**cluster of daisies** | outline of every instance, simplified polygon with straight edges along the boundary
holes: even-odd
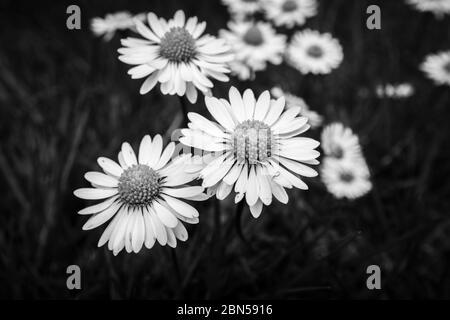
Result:
[[[420,68],[425,74],[430,79],[437,85],[446,85],[450,86],[450,49],[445,51],[442,51],[426,56],[423,62],[421,63]],[[412,7],[419,11],[433,13],[438,19],[442,19],[444,15],[450,14],[450,0],[406,0]]]
[[[342,123],[331,123],[324,128],[321,135],[321,146],[324,155],[321,166],[321,178],[328,191],[333,194],[336,198],[356,199],[368,193],[372,188],[372,184],[370,178],[370,171],[362,151],[358,136],[349,127],[345,127]]]
[[[319,164],[318,141],[301,135],[311,127],[308,118],[301,113],[302,107],[296,104],[286,107],[285,95],[273,96],[268,90],[256,95],[250,88],[240,93],[234,86],[229,89],[228,99],[214,97],[212,93],[213,81],[228,81],[229,66],[234,60],[235,56],[225,40],[204,33],[207,24],[198,21],[197,17],[186,18],[182,11],[177,11],[172,19],[167,20],[149,12],[144,19],[133,18],[134,26],[130,29],[139,35],[121,40],[122,47],[118,50],[120,61],[132,66],[128,72],[133,79],[144,79],[140,89],[141,94],[149,93],[158,83],[161,94],[184,96],[192,103],[197,102],[198,91],[204,94],[204,103],[210,115],[209,119],[197,113],[189,112],[187,128],[182,129],[179,141],[165,145],[161,135],[143,137],[136,152],[128,142],[123,143],[115,161],[101,156],[97,161],[102,171],[92,171],[85,174],[85,178],[92,186],[75,190],[74,195],[82,199],[101,201],[81,210],[78,214],[91,216],[82,228],[88,230],[107,224],[97,246],[105,245],[116,255],[123,250],[137,253],[144,247],[151,248],[156,244],[175,247],[178,241],[187,241],[188,234],[185,224],[197,224],[201,215],[190,202],[204,201],[213,196],[221,201],[233,193],[235,204],[244,200],[254,218],[259,217],[264,207],[276,200],[285,204],[289,201],[287,189],[309,189],[304,179],[319,175],[311,166]],[[322,121],[320,116],[316,115],[315,123]]]
[[[219,31],[220,37],[226,40],[236,57],[230,65],[231,72],[241,80],[253,79],[256,71],[264,71],[269,63],[279,66],[283,61],[304,74],[327,74],[339,66],[343,59],[343,51],[339,41],[330,34],[308,29],[296,30],[289,40],[282,30],[291,29],[303,26],[307,19],[316,15],[318,5],[316,0],[222,0],[229,10],[233,19],[228,24],[228,29]],[[263,16],[266,20],[255,18]]]

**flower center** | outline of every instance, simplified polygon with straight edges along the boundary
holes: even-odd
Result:
[[[246,43],[253,46],[257,46],[261,45],[264,41],[262,33],[258,27],[256,26],[251,26],[253,27],[249,28],[243,38]]]
[[[338,146],[332,146],[330,151],[330,155],[329,156],[337,159],[341,159],[343,157],[344,153],[342,147]]]
[[[248,3],[253,3],[259,1],[257,0],[243,0],[243,2]]]
[[[181,27],[173,27],[167,32],[161,40],[160,45],[160,54],[164,57],[171,61],[176,62],[185,62],[189,61],[196,56],[196,50],[195,41],[191,34],[185,29]]]
[[[341,182],[342,181],[346,183],[349,183],[353,181],[354,179],[354,175],[350,172],[342,172],[340,175]]]
[[[447,62],[444,66],[444,70],[449,74],[450,74],[450,62]]]
[[[155,171],[148,166],[139,164],[140,165],[134,165],[123,172],[119,179],[118,189],[119,195],[122,201],[130,205],[137,206],[144,206],[150,204],[154,198],[158,197],[160,190],[160,177]]]
[[[288,0],[284,2],[282,6],[282,10],[285,12],[290,12],[295,11],[298,7],[297,2],[293,0]]]
[[[257,120],[247,120],[237,125],[232,136],[232,143],[235,156],[240,163],[247,161],[251,165],[264,161],[269,157],[271,157],[272,151],[272,145],[273,137],[269,126],[262,122]]]
[[[319,58],[323,56],[323,51],[321,47],[317,45],[311,45],[307,50],[307,54],[312,57],[315,58]]]

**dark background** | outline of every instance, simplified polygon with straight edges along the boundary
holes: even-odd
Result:
[[[340,298],[450,298],[449,153],[450,87],[437,87],[417,69],[427,54],[450,49],[450,17],[438,20],[431,14],[414,11],[402,1],[321,0],[318,15],[308,20],[306,27],[332,33],[344,47],[344,61],[338,69],[326,76],[304,76],[285,65],[271,66],[250,82],[215,83],[214,95],[224,97],[231,83],[242,89],[249,87],[259,93],[276,85],[303,97],[311,107],[325,117],[325,123],[341,121],[353,128],[360,136],[373,179],[374,189],[369,195],[355,201],[336,200],[326,191],[319,178],[309,179],[310,191],[289,190],[289,205],[271,204],[256,221],[245,208],[239,235],[231,196],[220,204],[220,216],[213,200],[197,204],[201,213],[199,225],[189,226],[190,239],[175,250],[157,245],[151,250],[144,249],[138,254],[119,254],[116,258],[105,248],[96,246],[104,226],[88,232],[80,230],[86,218],[75,213],[87,204],[72,195],[73,190],[87,185],[83,178],[85,171],[97,170],[96,158],[100,156],[116,157],[121,141],[129,141],[136,149],[143,134],[170,133],[172,123],[179,109],[178,98],[160,95],[158,88],[143,96],[138,95],[141,80],[131,80],[126,72],[129,67],[117,60],[120,34],[108,43],[94,37],[89,28],[90,18],[121,10],[137,13],[149,10],[168,19],[179,8],[208,22],[207,32],[214,34],[226,25],[229,18],[226,8],[217,0],[111,1],[0,1],[0,298],[69,299],[117,298],[162,299],[247,298],[253,299]],[[375,85],[385,82],[411,82],[417,91],[413,97],[402,100],[378,99],[374,94]],[[366,7],[371,4],[381,5],[383,30],[366,30]],[[366,267],[372,264],[380,265],[382,273],[382,290],[370,291],[366,288]],[[66,6],[78,3],[82,12],[82,31],[66,29]],[[80,265],[82,272],[82,291],[66,289],[66,267],[73,264]],[[205,114],[205,107],[200,99],[191,109]],[[309,131],[309,136],[319,138],[321,129]]]

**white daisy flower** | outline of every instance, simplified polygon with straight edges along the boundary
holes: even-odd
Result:
[[[264,9],[265,13],[268,18],[273,21],[276,26],[285,26],[288,28],[292,28],[296,25],[303,25],[306,21],[307,18],[314,16],[317,12],[317,4],[316,0],[263,0]]]
[[[341,198],[354,199],[358,198],[369,192],[372,188],[372,184],[370,180],[370,172],[364,160],[346,161],[342,161],[331,158],[327,158],[323,160],[321,170],[321,178],[326,187],[329,192],[339,199]]]
[[[136,24],[135,20],[143,21],[145,18],[145,14],[133,15],[127,11],[117,12],[118,13],[107,14],[104,18],[96,17],[91,20],[91,29],[93,33],[97,36],[103,36],[104,41],[110,41],[114,37],[116,30],[134,30]]]
[[[267,67],[267,62],[277,65],[281,63],[286,44],[286,36],[282,35],[278,35],[269,23],[259,22],[229,22],[228,26],[230,30],[221,30],[220,35],[230,45],[235,56],[235,61],[239,62],[229,66],[238,68],[231,70],[235,74],[240,74],[242,68],[238,64],[246,66],[250,69],[251,73],[263,70]]]
[[[254,14],[261,10],[261,4],[262,0],[222,0],[222,3],[227,6],[230,13],[234,18],[238,19],[242,19],[246,17]]]
[[[136,66],[128,71],[133,79],[146,78],[140,89],[140,94],[147,94],[159,81],[162,94],[177,95],[181,96],[186,95],[190,102],[194,103],[197,99],[197,89],[205,94],[209,94],[210,90],[214,85],[210,78],[225,82],[230,79],[224,74],[230,72],[225,63],[232,61],[233,57],[223,39],[219,39],[209,35],[202,35],[206,27],[206,22],[198,23],[197,17],[191,17],[186,21],[183,11],[177,11],[172,19],[168,21],[162,18],[158,18],[154,13],[149,13],[147,17],[150,28],[137,20],[136,25],[138,33],[146,39],[129,38],[121,40],[124,47],[118,50],[120,54],[119,58],[122,62]]]
[[[407,0],[408,3],[416,9],[416,10],[425,12],[427,11],[431,12],[437,16],[437,17],[442,18],[444,14],[449,14],[450,12],[450,0]]]
[[[339,66],[343,59],[343,50],[338,40],[333,38],[329,33],[320,34],[319,32],[308,29],[307,30],[296,32],[293,36],[287,50],[287,62],[292,66],[304,74],[310,73],[317,74],[327,74]]]
[[[333,123],[326,126],[323,130],[321,136],[321,146],[324,153],[327,157],[329,157],[341,160],[348,160],[352,161],[355,159],[361,159],[363,158],[358,136],[349,128],[344,126],[342,123]]]
[[[383,97],[392,98],[406,98],[412,96],[414,93],[414,88],[411,84],[407,83],[402,83],[400,84],[392,84],[378,85],[376,88],[376,93],[379,98],[385,98]]]
[[[283,96],[276,100],[272,100],[268,91],[263,92],[259,97],[255,98],[253,91],[248,89],[241,95],[236,88],[232,87],[229,92],[229,100],[210,97],[205,97],[205,102],[208,110],[216,121],[211,121],[196,113],[189,113],[189,129],[183,129],[180,143],[211,153],[206,165],[200,172],[200,176],[203,180],[203,187],[210,188],[215,192],[218,199],[223,199],[229,195],[234,187],[236,203],[242,200],[244,196],[252,214],[255,218],[260,215],[263,205],[270,205],[273,197],[283,203],[288,203],[288,196],[284,188],[290,188],[294,187],[305,190],[309,188],[299,176],[312,177],[316,176],[317,172],[308,166],[318,164],[317,158],[319,153],[315,148],[319,147],[319,142],[309,138],[296,136],[310,129],[306,118],[299,116],[300,108],[295,106],[285,111],[285,100]]]
[[[450,51],[441,52],[436,54],[431,54],[427,56],[425,60],[420,67],[423,72],[438,85],[450,85]]]
[[[188,237],[187,231],[181,221],[192,224],[198,223],[199,212],[193,207],[180,199],[189,200],[203,200],[207,198],[201,186],[188,186],[187,184],[197,178],[196,174],[187,172],[191,165],[191,155],[187,154],[171,159],[175,149],[175,143],[171,142],[163,151],[163,138],[157,134],[153,139],[147,134],[141,141],[137,157],[129,143],[124,142],[118,155],[119,164],[114,161],[104,157],[100,157],[97,162],[104,172],[86,172],[85,177],[91,184],[93,188],[82,188],[74,191],[75,196],[88,200],[102,200],[103,202],[85,208],[77,213],[84,215],[93,215],[83,226],[83,230],[90,230],[110,221],[109,225],[104,231],[98,243],[99,248],[108,242],[108,248],[116,255],[124,248],[129,252],[139,252],[144,244],[150,250],[156,241],[161,245],[177,246],[177,240],[186,241]]]
[[[300,114],[308,119],[308,123],[310,124],[312,128],[316,128],[322,125],[323,117],[316,112],[310,109],[306,102],[301,98],[292,94],[284,92],[280,87],[275,87],[271,89],[272,96],[277,97],[285,96],[286,103],[286,107],[289,108],[297,106],[301,108]]]

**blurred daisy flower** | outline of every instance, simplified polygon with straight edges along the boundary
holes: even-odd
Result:
[[[277,34],[269,23],[259,22],[236,22],[227,23],[230,30],[221,30],[220,35],[232,48],[235,58],[236,63],[230,65],[234,74],[242,74],[242,68],[248,68],[250,72],[246,73],[251,75],[256,71],[264,70],[267,66],[267,62],[277,65],[282,62],[282,57],[284,53],[286,44],[286,36]]]
[[[149,13],[147,17],[150,29],[140,21],[136,22],[137,31],[145,39],[129,38],[121,40],[124,47],[117,50],[121,54],[119,58],[124,64],[137,65],[128,71],[133,79],[146,78],[140,89],[140,94],[147,94],[159,81],[162,94],[177,95],[181,96],[186,95],[191,104],[197,101],[197,89],[205,94],[209,94],[213,84],[210,77],[223,82],[230,80],[225,74],[230,71],[225,64],[234,58],[224,40],[208,35],[202,35],[206,27],[206,22],[198,23],[197,17],[191,17],[186,21],[183,11],[177,11],[172,19],[168,21],[162,18],[158,18],[154,13]]]
[[[296,25],[303,25],[306,21],[307,18],[314,16],[317,12],[317,4],[316,0],[264,0],[263,3],[265,13],[268,18],[273,21],[276,26],[285,26],[288,28],[292,28]]]
[[[91,20],[91,29],[93,33],[97,36],[103,36],[104,41],[109,41],[114,37],[116,30],[129,30],[127,29],[135,30],[136,20],[143,21],[145,18],[145,14],[132,15],[131,13],[124,11],[105,15],[105,18],[96,17]]]
[[[124,248],[129,252],[139,252],[144,245],[149,249],[153,247],[156,241],[161,245],[177,246],[177,239],[184,242],[188,237],[187,231],[181,221],[193,224],[198,223],[199,212],[193,207],[180,199],[189,200],[203,200],[207,198],[201,186],[188,186],[187,184],[197,178],[197,174],[187,173],[191,165],[191,154],[182,155],[171,160],[175,149],[175,143],[171,142],[163,151],[163,138],[158,134],[153,139],[147,134],[141,141],[137,157],[129,143],[124,142],[118,155],[119,163],[104,157],[100,157],[97,162],[104,172],[89,172],[85,173],[85,179],[91,183],[92,188],[81,188],[74,191],[74,195],[81,199],[92,200],[102,200],[102,202],[85,208],[77,213],[84,215],[92,215],[88,221],[83,225],[83,230],[89,230],[111,221],[103,233],[98,243],[99,248],[108,242],[108,248],[116,255]]]
[[[254,14],[261,10],[261,4],[262,0],[222,0],[222,3],[228,7],[228,10],[233,17],[233,18],[242,19],[246,17]]]
[[[247,89],[242,96],[236,88],[232,87],[229,92],[229,100],[210,97],[205,97],[206,106],[215,121],[211,121],[196,113],[189,113],[189,129],[182,129],[181,143],[210,153],[206,165],[200,172],[200,176],[203,180],[203,187],[208,188],[220,200],[226,198],[234,188],[235,194],[235,203],[240,202],[244,197],[250,209],[252,215],[256,218],[262,213],[263,204],[267,206],[271,204],[273,196],[282,203],[288,203],[288,196],[285,189],[294,187],[305,190],[309,188],[300,177],[315,177],[318,173],[307,165],[320,164],[316,159],[319,155],[319,151],[313,150],[319,146],[319,142],[309,138],[296,136],[310,129],[306,118],[299,116],[300,107],[293,107],[285,111],[285,101],[284,96],[276,100],[272,100],[267,90],[256,99],[252,90]]]
[[[323,130],[321,136],[321,146],[325,156],[336,159],[341,160],[348,160],[352,161],[355,159],[362,159],[363,157],[358,137],[350,128],[346,127],[341,123],[333,123],[326,126]]]
[[[301,108],[300,114],[308,119],[308,123],[310,124],[312,128],[320,127],[323,121],[323,117],[316,112],[310,109],[306,102],[301,98],[292,94],[284,92],[281,88],[275,87],[271,89],[272,95],[277,98],[284,96],[286,101],[286,107],[289,108],[297,106]]]
[[[431,54],[427,56],[425,60],[420,67],[423,72],[438,85],[450,85],[450,51],[441,52],[436,54]]]
[[[287,62],[292,66],[304,74],[310,73],[317,74],[327,74],[339,66],[343,59],[343,50],[338,40],[333,38],[329,33],[320,34],[319,32],[308,29],[307,30],[296,32],[293,36],[287,50]]]
[[[392,84],[378,85],[376,88],[376,93],[379,98],[387,97],[388,98],[406,98],[412,96],[414,93],[414,88],[411,84],[407,83],[403,83],[399,84]]]
[[[322,161],[321,174],[321,178],[326,187],[329,192],[339,199],[341,198],[354,199],[358,198],[368,193],[372,188],[372,184],[370,180],[370,172],[364,160],[360,161],[357,160],[353,161],[343,161],[332,158],[327,158]]]
[[[449,14],[450,12],[450,0],[407,0],[408,3],[416,9],[416,10],[425,12],[427,11],[431,12],[437,16],[437,17],[442,18],[444,14]]]

